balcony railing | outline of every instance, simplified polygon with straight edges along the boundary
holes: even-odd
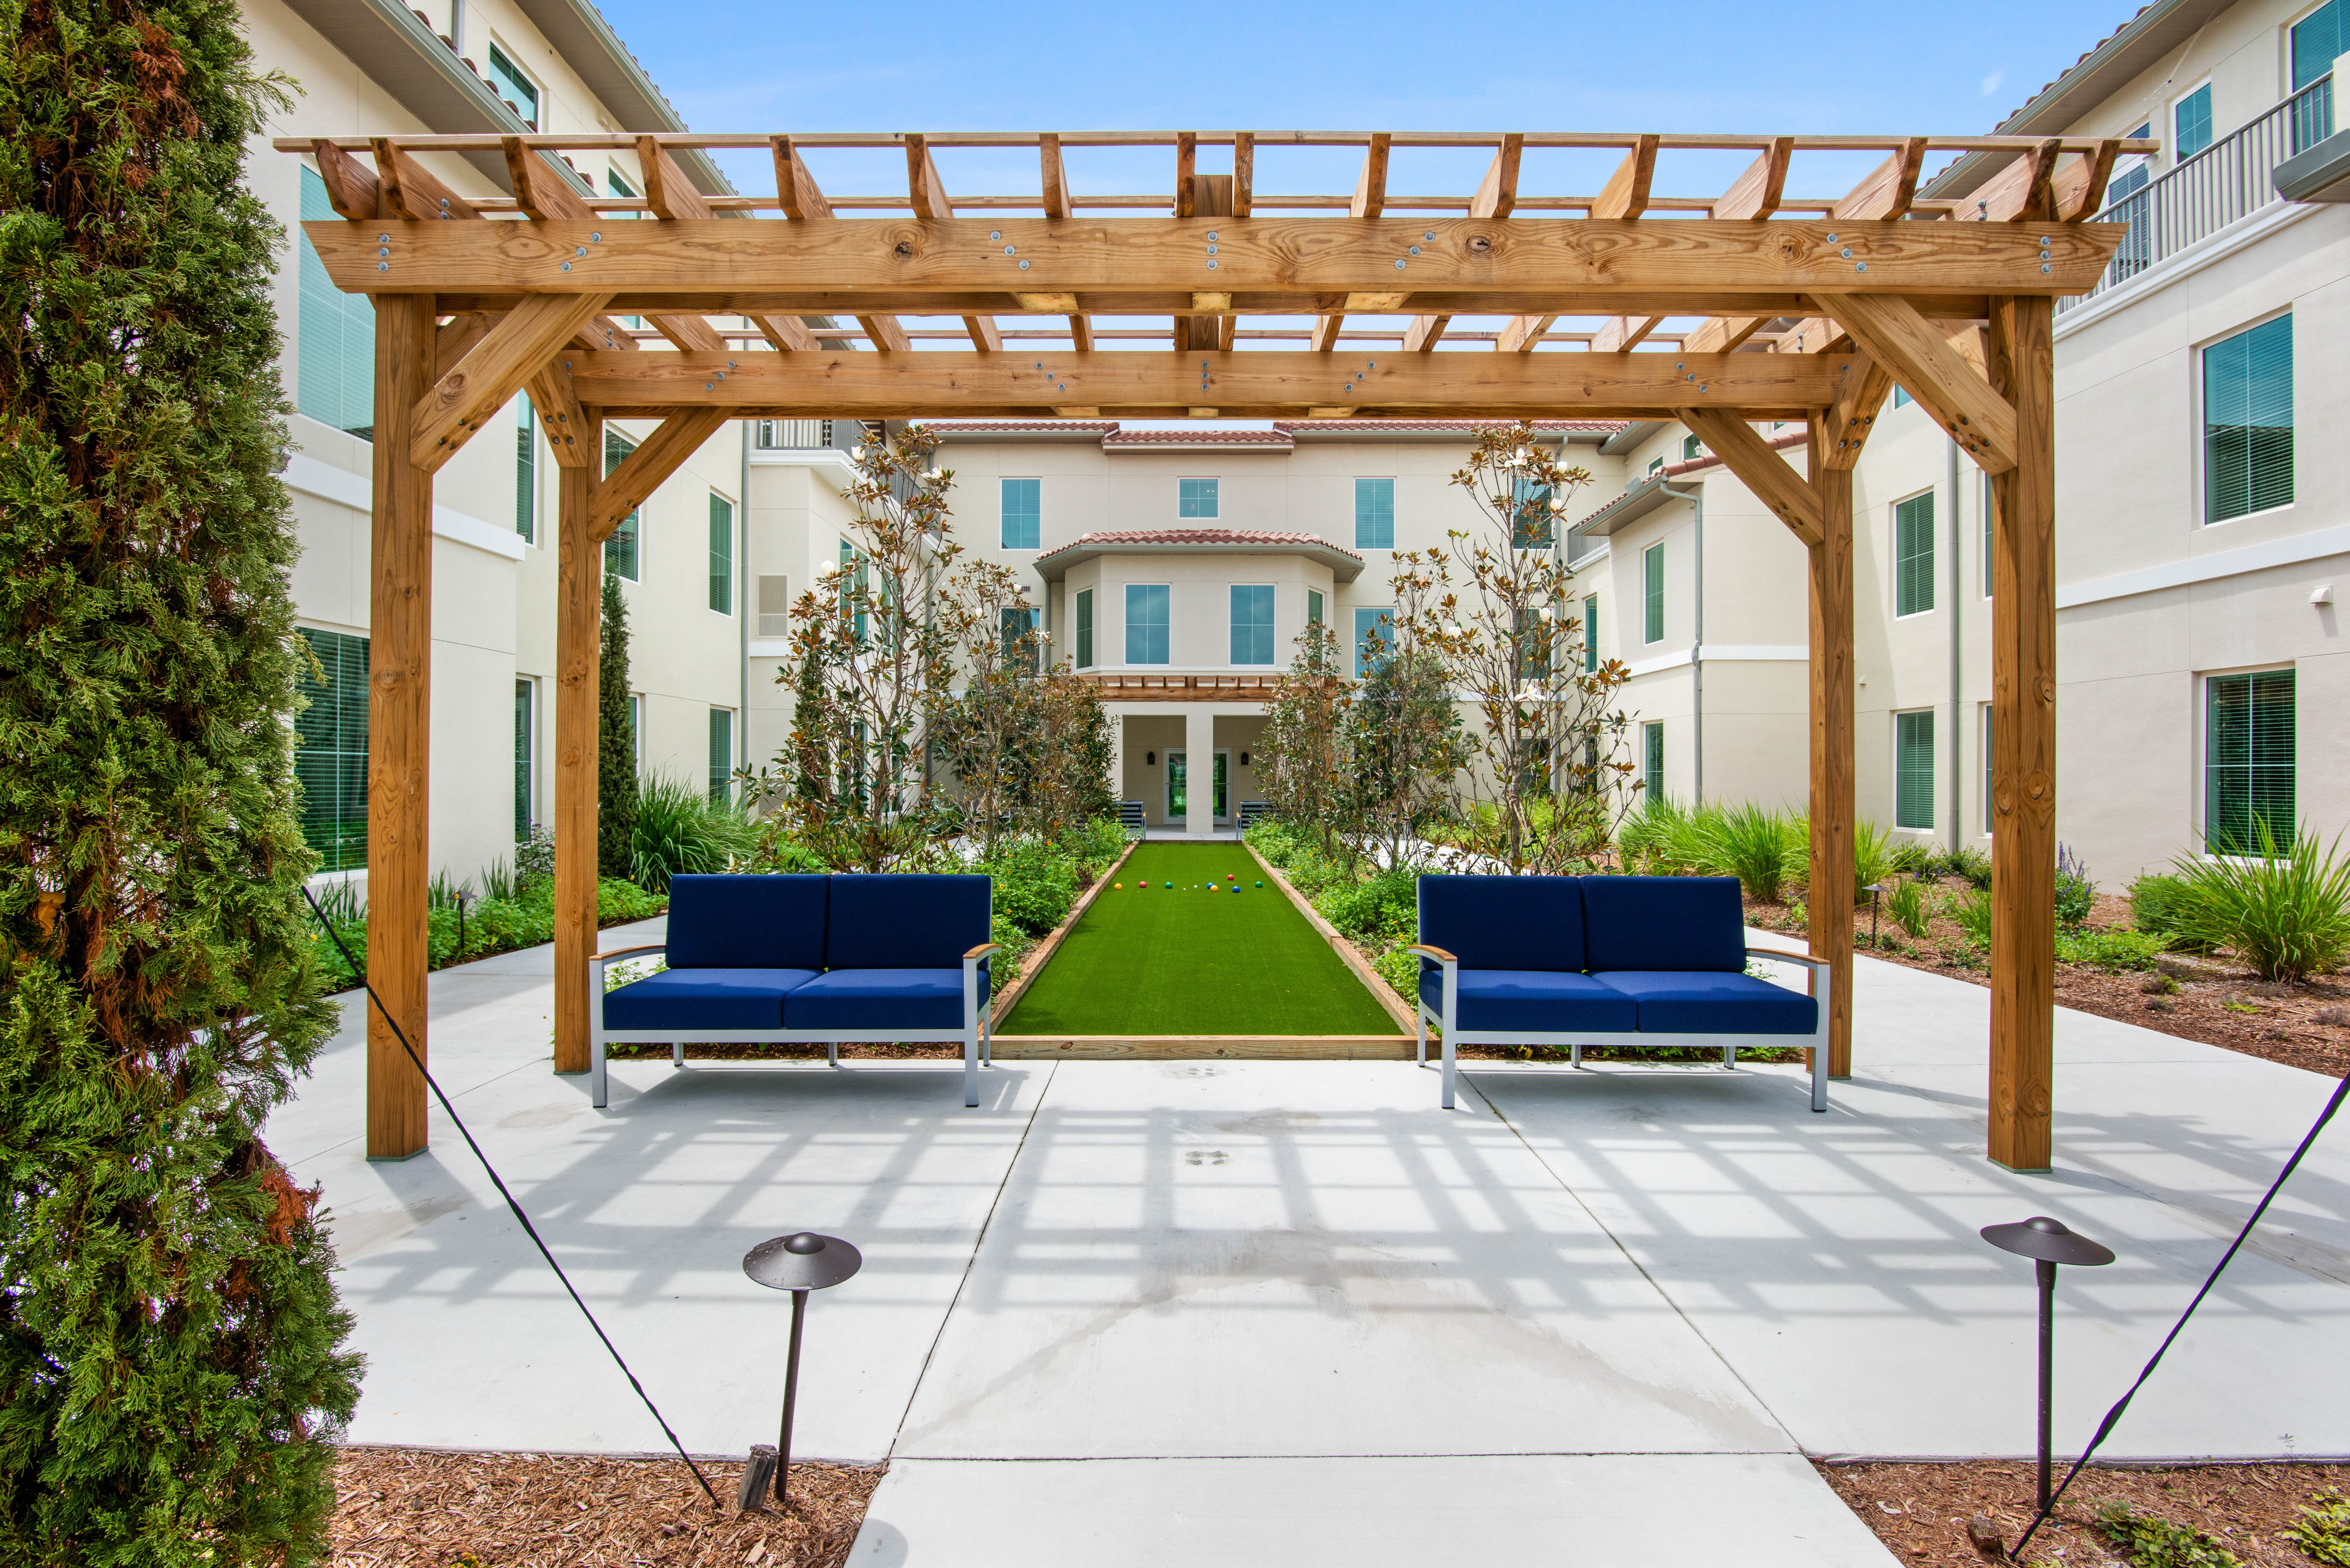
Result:
[[[760,450],[815,450],[834,446],[833,421],[828,420],[764,420],[755,422],[755,447]]]
[[[2058,300],[2060,313],[2120,286],[2177,253],[2276,200],[2272,173],[2277,165],[2332,134],[2334,128],[2333,77],[2314,82],[2157,180],[2110,203],[2094,221],[2128,223],[2129,229],[2108,268],[2088,295]]]

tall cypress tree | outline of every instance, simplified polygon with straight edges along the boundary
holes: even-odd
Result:
[[[598,857],[599,877],[626,879],[634,876],[634,841],[639,795],[636,765],[636,732],[629,689],[628,611],[615,576],[608,573],[602,580],[599,655]]]
[[[287,448],[269,284],[277,228],[243,183],[243,158],[279,84],[256,77],[232,0],[173,0],[148,12],[102,0],[0,0],[0,1559],[38,1564],[250,1563],[309,1561],[331,1502],[331,1441],[354,1406],[358,1368],[328,1276],[333,1255],[312,1204],[256,1136],[330,1031],[298,887],[315,862],[297,826],[290,712],[315,666],[299,648],[286,582],[296,545],[280,472]]]

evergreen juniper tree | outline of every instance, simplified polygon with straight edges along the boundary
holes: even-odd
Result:
[[[313,1561],[331,1502],[332,1442],[355,1404],[358,1367],[329,1278],[332,1251],[313,1204],[257,1136],[330,1032],[298,887],[316,862],[297,827],[290,716],[297,688],[316,672],[296,635],[286,581],[296,545],[280,472],[287,452],[269,277],[279,231],[243,182],[243,159],[281,84],[257,76],[230,0],[173,0],[146,11],[101,0],[0,0],[0,1561],[36,1565],[236,1564]]]
[[[627,609],[615,576],[607,573],[602,585],[598,686],[598,864],[600,877],[626,879],[634,875],[634,842],[639,796],[636,765],[636,736],[629,688]]]

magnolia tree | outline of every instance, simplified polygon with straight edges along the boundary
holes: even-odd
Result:
[[[1406,551],[1398,555],[1390,586],[1394,607],[1390,626],[1365,637],[1361,653],[1363,673],[1347,707],[1340,737],[1356,848],[1384,868],[1414,863],[1433,824],[1452,811],[1458,775],[1474,758],[1453,692],[1448,643],[1436,608],[1441,589],[1440,559]]]
[[[1044,646],[1024,588],[1012,572],[995,562],[973,561],[960,570],[944,598],[944,619],[962,667],[963,689],[942,697],[935,727],[937,755],[951,768],[959,788],[965,832],[977,840],[983,859],[993,855],[998,838],[1014,827],[1014,807],[1024,781],[1035,765],[1042,711]]]
[[[852,448],[857,478],[843,494],[856,508],[846,562],[824,564],[816,585],[795,605],[792,675],[797,699],[788,754],[791,826],[831,864],[878,871],[909,855],[928,837],[922,817],[931,806],[929,765],[937,697],[950,687],[956,649],[940,602],[962,548],[951,538],[946,501],[953,473],[929,466],[938,438],[917,429]]]
[[[1255,774],[1260,793],[1274,816],[1317,834],[1325,858],[1337,858],[1353,826],[1354,792],[1342,786],[1347,775],[1343,754],[1347,703],[1353,692],[1333,630],[1315,620],[1297,637],[1291,666],[1265,710],[1265,723],[1257,743]]]

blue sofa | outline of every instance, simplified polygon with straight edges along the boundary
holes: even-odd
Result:
[[[1726,1069],[1743,1047],[1801,1045],[1812,1048],[1812,1110],[1827,1108],[1826,1012],[1814,998],[1746,974],[1750,956],[1802,964],[1813,970],[1815,992],[1824,987],[1827,963],[1805,956],[1746,946],[1739,881],[1733,877],[1429,876],[1419,878],[1418,894],[1419,1056],[1425,1062],[1429,1022],[1442,1029],[1442,1105],[1455,1106],[1456,1045],[1534,1044],[1570,1046],[1576,1066],[1585,1044],[1721,1050]]]
[[[836,1062],[838,1041],[963,1043],[965,1105],[978,1106],[977,1070],[986,1041],[993,881],[983,875],[736,875],[676,876],[670,883],[667,940],[596,954],[591,965],[589,1008],[592,1103],[607,1106],[607,1045],[612,1042],[671,1044],[673,1064],[681,1066],[686,1042],[823,1042]],[[666,970],[607,992],[604,972],[608,963],[651,953],[666,953]]]

